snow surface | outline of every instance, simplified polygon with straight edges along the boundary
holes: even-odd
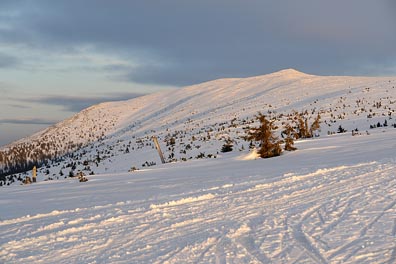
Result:
[[[45,167],[39,168],[39,175],[46,174],[46,179],[58,179],[61,169],[64,175],[68,175],[70,169],[63,168],[65,164],[76,161],[61,156],[66,153],[80,150],[75,153],[82,156],[81,161],[85,160],[89,161],[90,168],[95,174],[127,172],[131,167],[142,168],[145,162],[161,163],[150,140],[153,135],[157,136],[163,146],[173,136],[176,140],[176,147],[171,151],[164,148],[167,160],[193,159],[202,153],[215,156],[226,139],[231,138],[234,142],[235,149],[247,148],[248,144],[242,138],[245,134],[245,129],[259,111],[277,120],[276,124],[282,128],[284,122],[290,122],[289,115],[295,111],[308,113],[304,116],[311,121],[319,112],[322,116],[321,135],[336,132],[339,124],[349,131],[356,128],[360,131],[368,130],[371,124],[383,123],[387,118],[390,125],[395,124],[389,118],[395,115],[396,97],[396,77],[315,76],[288,69],[270,74],[246,78],[228,78],[211,81],[175,90],[169,90],[125,101],[104,103],[90,107],[72,117],[30,137],[1,148],[9,164],[0,161],[0,169],[14,165],[21,156],[25,154],[25,160],[33,160],[42,154],[57,156],[66,159],[61,165],[52,164],[48,174]],[[102,161],[97,167],[94,161],[99,152]],[[84,166],[79,166],[75,171],[84,170]],[[189,143],[192,149],[184,149]],[[128,145],[130,152],[124,153]],[[13,148],[20,149],[9,152]],[[174,157],[168,158],[172,152]]]
[[[88,176],[89,182],[80,183],[75,179],[41,182],[30,185],[13,185],[2,188],[0,194],[0,263],[396,263],[396,165],[395,144],[396,128],[370,130],[370,135],[364,134],[352,137],[350,133],[333,135],[297,142],[298,151],[286,153],[280,157],[269,159],[256,159],[247,151],[227,153],[216,159],[196,160],[161,165],[128,173],[116,173]]]
[[[268,75],[246,78],[222,79],[124,101],[99,104],[86,109],[71,118],[45,130],[1,149],[10,164],[23,154],[31,161],[37,154],[36,150],[44,150],[54,155],[70,152],[74,155],[63,156],[38,169],[37,183],[28,186],[7,178],[7,186],[0,188],[0,263],[396,263],[396,225],[395,130],[396,77],[360,77],[314,76],[289,69]],[[259,110],[275,120],[278,126],[291,121],[293,111],[303,112],[309,123],[320,112],[322,119],[320,137],[296,142],[297,152],[285,152],[279,157],[264,160],[248,150],[250,144],[243,139],[248,128],[256,125],[253,117]],[[154,134],[158,137],[168,163],[161,166],[151,138]],[[70,171],[87,173],[88,182],[81,183],[75,178],[67,178]],[[221,154],[220,149],[225,140],[232,140],[234,151]],[[334,134],[340,125],[349,131],[344,134]],[[382,124],[386,121],[389,125],[369,129],[370,125]],[[15,175],[21,179],[32,173]],[[358,136],[350,135],[356,127]],[[175,138],[175,145],[170,145],[170,138]],[[143,164],[158,163],[154,167]],[[133,167],[139,170],[128,172]]]

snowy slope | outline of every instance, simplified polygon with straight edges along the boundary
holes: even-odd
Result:
[[[152,135],[158,136],[163,147],[168,161],[177,161],[217,156],[225,139],[233,139],[235,150],[245,149],[249,146],[243,139],[246,128],[253,125],[252,121],[255,114],[260,111],[277,120],[279,126],[286,122],[290,122],[290,115],[295,111],[305,113],[305,117],[311,120],[317,113],[321,114],[323,122],[319,134],[324,135],[335,133],[340,125],[349,131],[356,128],[360,131],[368,130],[371,125],[388,121],[392,126],[396,99],[396,77],[356,77],[316,76],[306,74],[290,69],[266,75],[247,78],[221,79],[175,90],[161,92],[122,102],[109,102],[90,107],[73,117],[31,137],[19,141],[0,150],[0,170],[8,163],[8,168],[29,161],[27,168],[42,159],[58,157],[61,161],[54,161],[41,168],[40,175],[45,175],[39,179],[57,179],[70,172],[68,165],[76,161],[75,155],[81,156],[80,162],[86,161],[90,164],[87,173],[127,172],[131,167],[143,168],[143,164],[159,164],[160,162],[151,140]],[[76,164],[75,172],[86,169],[84,165]],[[172,137],[176,139],[175,146],[169,146],[169,141]],[[62,155],[73,152],[74,157],[70,158]],[[24,175],[13,175],[19,179],[23,179]]]
[[[325,136],[311,140],[304,140],[297,143],[298,150],[272,159],[245,159],[250,156],[248,151],[227,153],[220,158],[168,164],[129,173],[89,176],[89,182],[80,183],[75,179],[62,180],[22,186],[16,185],[3,188],[0,193],[0,263],[396,263],[396,180],[395,176],[396,163],[395,144],[396,128],[374,129],[371,134],[352,137],[349,133]]]
[[[96,105],[44,131],[3,148],[0,162],[23,162],[24,155],[31,161],[42,155],[58,156],[38,169],[38,183],[23,186],[17,178],[31,177],[31,172],[7,176],[7,186],[0,189],[0,263],[396,263],[396,231],[395,128],[396,78],[313,76],[293,70],[285,70],[273,74],[241,79],[223,79],[150,95],[123,102],[112,102]],[[254,116],[260,110],[280,126],[292,121],[296,110],[311,122],[319,112],[322,118],[320,137],[296,141],[297,151],[283,153],[280,157],[256,160],[244,138],[249,127],[256,126]],[[161,165],[151,139],[153,135],[158,136],[168,163]],[[67,176],[81,171],[87,174],[88,182],[81,183]],[[226,140],[232,140],[234,151],[221,154],[220,148]],[[336,133],[340,125],[347,133]],[[356,129],[358,136],[352,136],[350,131]]]

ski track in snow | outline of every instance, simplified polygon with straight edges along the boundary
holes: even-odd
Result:
[[[184,192],[182,188],[167,199],[126,201],[18,217],[0,221],[0,262],[7,263],[195,263],[396,263],[396,193],[395,162],[390,160],[381,162],[366,162],[312,170],[302,169],[293,173],[285,173],[282,177],[255,179],[238,182],[219,182],[218,186]]]

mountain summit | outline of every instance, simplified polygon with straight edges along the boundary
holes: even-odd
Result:
[[[217,80],[172,91],[166,91],[127,101],[105,103],[86,109],[72,118],[3,150],[1,161],[14,171],[34,164],[38,166],[37,183],[29,183],[30,173],[11,174],[0,179],[0,185],[18,183],[0,190],[0,263],[181,263],[396,263],[395,219],[396,207],[395,148],[396,126],[394,115],[396,108],[396,78],[322,77],[306,75],[287,70],[268,75],[246,78]],[[273,138],[290,137],[292,127],[304,138],[295,142],[296,151],[285,151],[275,158],[259,159],[254,148],[267,143],[248,140],[246,136],[256,131],[258,136],[269,129],[254,129],[267,122],[256,122],[255,114],[268,121]],[[155,147],[162,149],[166,164],[162,164]],[[159,140],[153,145],[154,135]]]
[[[125,101],[104,103],[90,107],[68,119],[32,136],[16,142],[0,149],[0,180],[5,181],[5,175],[30,169],[35,164],[40,166],[60,160],[67,160],[69,165],[72,161],[66,157],[78,155],[89,163],[96,160],[97,166],[95,172],[116,171],[125,171],[130,168],[109,166],[104,163],[128,159],[135,160],[136,167],[140,167],[147,162],[151,164],[158,163],[158,159],[152,145],[151,136],[157,136],[162,144],[168,145],[168,160],[180,161],[205,156],[215,156],[225,139],[232,139],[246,149],[243,137],[247,128],[259,111],[276,120],[280,128],[293,113],[300,112],[308,118],[319,113],[326,124],[322,126],[321,135],[335,133],[340,125],[347,130],[357,129],[362,130],[368,129],[371,123],[384,123],[384,117],[391,116],[394,110],[396,78],[382,77],[365,77],[319,76],[309,75],[293,69],[286,69],[274,73],[255,77],[220,79],[178,89],[165,91]],[[53,169],[57,175],[62,166]]]
[[[309,75],[305,73],[304,73],[292,68],[288,68],[290,69],[285,69],[272,73],[272,75],[276,75],[289,76],[294,76],[292,77],[300,76]]]

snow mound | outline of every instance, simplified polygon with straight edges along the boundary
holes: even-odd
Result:
[[[248,160],[254,160],[260,158],[260,155],[258,153],[256,148],[255,148],[247,154],[240,155],[240,156],[235,159],[245,161]]]
[[[197,202],[211,199],[215,197],[216,196],[210,193],[208,194],[196,197],[189,197],[178,200],[169,201],[169,202],[161,204],[151,204],[150,207],[152,209],[159,209],[163,208],[170,207],[187,204]]]

